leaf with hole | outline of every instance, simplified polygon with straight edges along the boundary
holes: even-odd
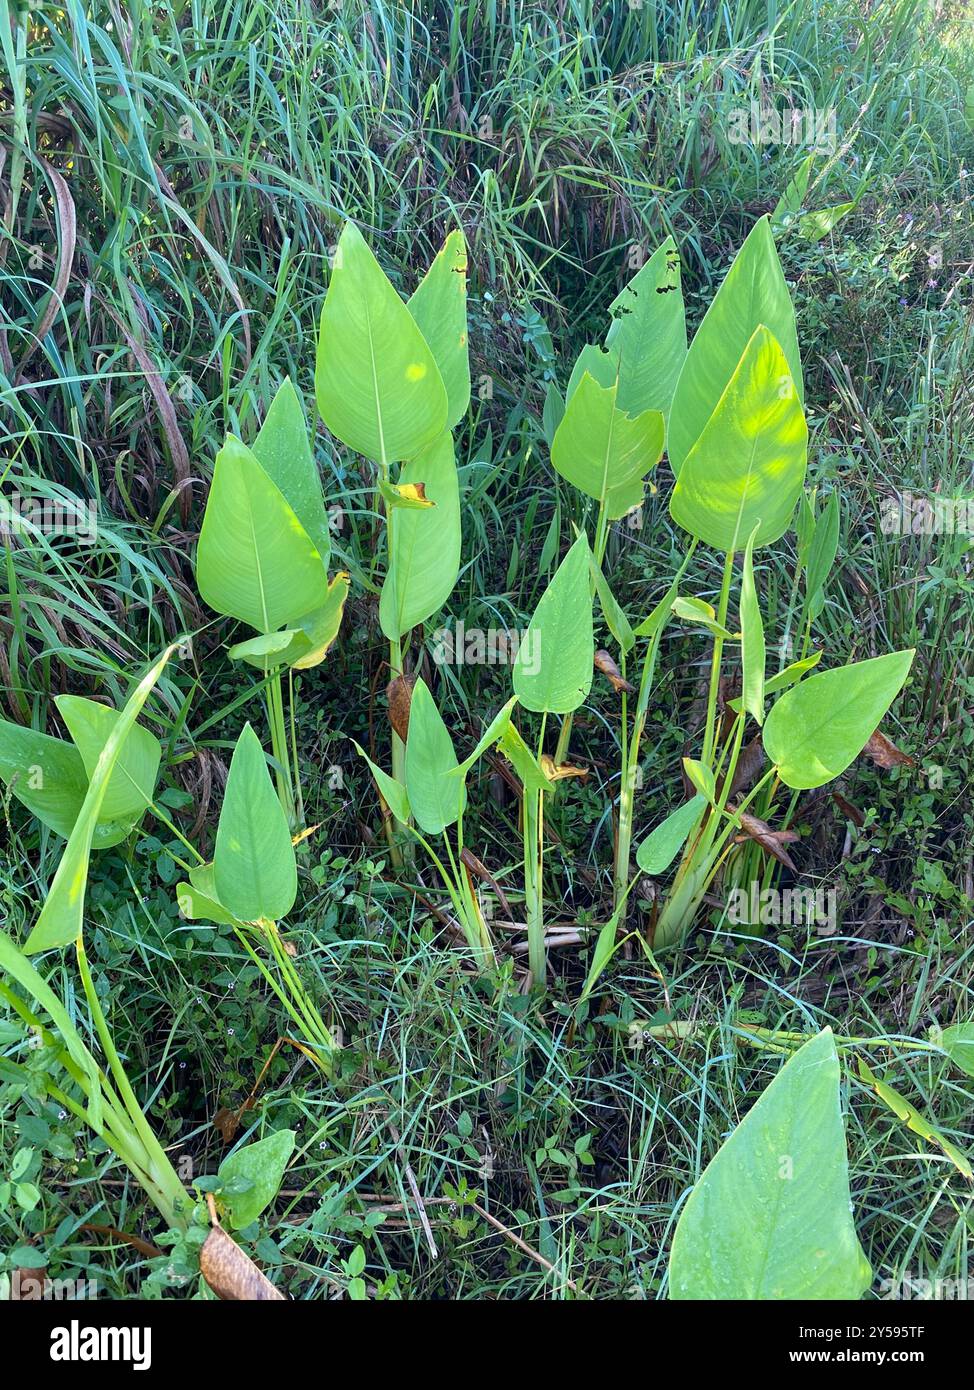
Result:
[[[446,429],[453,429],[467,412],[470,396],[470,381],[467,334],[467,250],[462,230],[456,229],[451,232],[407,304],[408,309],[421,331],[437,365],[447,396]]]
[[[618,360],[618,408],[634,416],[646,411],[660,411],[665,418],[669,413],[677,382],[687,354],[687,339],[679,254],[672,237],[668,237],[620,292],[610,306],[613,321],[606,337],[606,348]]]

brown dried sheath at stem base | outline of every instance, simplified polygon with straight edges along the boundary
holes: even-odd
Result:
[[[259,1269],[255,1263],[223,1229],[219,1223],[212,1195],[206,1194],[212,1223],[212,1228],[200,1252],[200,1271],[207,1284],[220,1299],[230,1301],[287,1301],[284,1296]]]

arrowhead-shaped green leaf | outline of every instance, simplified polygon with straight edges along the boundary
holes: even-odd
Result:
[[[255,921],[264,917],[276,922],[288,914],[295,901],[297,890],[296,861],[286,816],[276,794],[259,739],[249,723],[242,729],[233,754],[216,836],[214,860],[214,881],[219,902],[241,921]]]
[[[826,1029],[803,1045],[788,1061],[716,1154],[688,1197],[674,1234],[669,1269],[671,1300],[857,1300],[868,1287],[872,1274],[856,1235],[852,1215],[845,1136],[840,1106],[839,1063],[831,1030]]]
[[[434,357],[447,393],[447,410],[446,427],[451,430],[467,411],[470,395],[470,383],[467,330],[467,250],[462,230],[456,229],[449,234],[443,246],[408,302],[408,309],[419,327]]]
[[[258,636],[231,647],[228,653],[233,660],[242,660],[265,672],[286,664],[298,670],[308,669],[320,664],[338,635],[350,586],[348,573],[340,572],[329,584],[325,603],[313,613],[299,620],[296,627]]]
[[[885,655],[809,676],[779,697],[767,717],[763,737],[764,747],[784,784],[794,789],[816,788],[840,775],[854,761],[880,723],[907,678],[915,653],[913,649]]]
[[[561,475],[587,495],[606,503],[606,514],[611,520],[621,517],[643,502],[643,479],[659,460],[662,452],[664,431],[663,417],[657,410],[648,410],[633,419],[616,406],[617,388],[615,384],[605,389],[586,371],[568,402],[564,416],[555,434],[551,449],[552,464]]]
[[[592,598],[589,576],[589,548],[584,532],[577,539],[566,555],[541,598],[519,648],[513,671],[513,687],[519,702],[529,709],[538,712],[568,713],[583,703],[589,693],[593,677],[594,648]]]
[[[197,558],[197,581],[201,596],[217,612],[237,618],[262,633],[269,633],[322,606],[328,596],[328,580],[323,558],[280,489],[263,470],[253,453],[232,435],[218,454],[200,536]]]
[[[755,548],[776,541],[787,530],[802,489],[806,467],[807,429],[801,404],[780,346],[765,327],[757,328],[705,428],[682,464],[670,501],[670,516],[686,530],[713,547],[728,552],[742,548],[753,531]]]
[[[530,750],[513,722],[508,722],[504,730],[498,746],[500,751],[511,764],[521,781],[525,792],[552,792],[555,784],[549,780],[535,755]]]
[[[690,346],[674,394],[669,421],[667,445],[668,457],[675,474],[679,476],[686,458],[711,418],[750,340],[759,326],[764,324],[780,345],[800,403],[805,399],[793,305],[780,266],[767,216],[756,222],[732,264]]]
[[[464,808],[466,796],[463,778],[448,775],[457,769],[458,763],[450,734],[424,681],[418,678],[412,692],[405,758],[406,790],[410,807],[418,825],[427,833],[438,833],[456,822]]]
[[[513,709],[516,702],[516,697],[511,697],[492,719],[472,751],[451,775],[465,777],[481,756],[492,746],[499,743],[505,734],[510,722]]]
[[[413,457],[442,433],[447,423],[447,393],[433,354],[413,316],[390,283],[357,228],[349,222],[340,237],[321,318],[316,365],[316,396],[321,417],[331,433],[352,449],[377,462],[386,464]]]

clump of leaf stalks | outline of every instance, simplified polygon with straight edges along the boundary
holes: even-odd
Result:
[[[566,762],[573,713],[588,697],[595,667],[609,675],[620,702],[620,765],[613,907],[620,920],[633,882],[630,856],[642,744],[664,632],[675,621],[707,634],[713,647],[700,756],[683,760],[694,795],[644,839],[635,857],[641,872],[659,878],[683,851],[651,936],[654,951],[680,942],[715,878],[731,864],[739,841],[768,815],[780,785],[796,794],[837,777],[860,751],[906,680],[913,652],[895,653],[809,676],[822,654],[808,651],[811,626],[836,549],[837,502],[816,516],[804,490],[807,450],[802,377],[793,306],[778,262],[771,221],[756,222],[688,347],[677,248],[668,239],[616,299],[604,344],[582,349],[563,398],[551,388],[544,421],[555,469],[594,503],[594,544],[578,533],[538,604],[513,669],[514,702],[541,717],[537,745],[529,749],[513,721],[513,702],[490,725],[472,759],[495,741],[521,778],[525,909],[531,973],[539,984],[545,976],[544,807],[560,780],[576,771]],[[438,610],[455,581],[459,515],[454,509],[455,466],[442,430],[468,389],[459,248],[448,243],[421,285],[423,311],[407,326],[417,296],[404,304],[351,228],[343,235],[322,321],[316,374],[319,408],[333,434],[380,462],[379,486],[392,532],[380,613],[394,641]],[[372,765],[382,797],[402,827],[415,817],[419,836],[443,880],[469,943],[483,966],[494,956],[470,880],[448,841],[442,858],[424,838],[456,825],[460,850],[467,762],[460,764],[429,689],[421,686],[406,743],[394,732],[392,778]],[[627,616],[604,570],[609,527],[642,505],[646,481],[665,451],[675,477],[669,513],[688,536],[686,554],[660,602],[642,619]],[[787,532],[797,510],[806,599],[801,656],[769,677],[754,556]],[[686,591],[686,575],[700,545],[723,554],[723,575],[717,607]],[[735,794],[746,732],[757,725],[770,765],[753,786]],[[727,720],[719,698],[731,654],[742,685]],[[593,605],[595,597],[619,658],[595,647]],[[553,757],[545,752],[550,714],[562,719]],[[389,625],[388,614],[393,593],[406,622]],[[396,484],[389,481],[389,460],[406,458]],[[629,684],[628,666],[638,652],[638,685]],[[394,528],[401,525],[410,545],[397,549]],[[444,521],[450,545],[439,544]],[[401,647],[390,660],[400,670]]]
[[[748,870],[741,835],[780,853],[782,831],[767,824],[780,786],[796,794],[838,776],[866,743],[906,679],[913,653],[894,653],[811,675],[822,653],[809,650],[810,632],[837,543],[837,502],[816,513],[804,490],[807,440],[794,309],[778,262],[771,221],[762,217],[750,232],[688,347],[677,248],[669,238],[618,295],[604,343],[583,348],[563,396],[552,386],[544,413],[552,465],[592,503],[592,542],[579,530],[542,595],[512,669],[513,693],[466,759],[459,760],[431,689],[406,670],[410,643],[442,606],[456,584],[461,552],[461,508],[451,430],[466,412],[470,390],[466,329],[466,256],[461,232],[453,232],[408,301],[399,296],[355,227],[346,226],[337,248],[322,313],[315,374],[318,409],[332,435],[376,465],[376,498],[385,519],[385,546],[377,548],[380,623],[390,644],[391,687],[412,691],[408,720],[392,721],[390,774],[371,760],[396,860],[403,844],[420,847],[437,873],[477,965],[491,970],[497,954],[471,872],[463,825],[469,770],[493,744],[507,757],[522,785],[523,882],[529,963],[536,984],[545,978],[545,806],[561,782],[578,774],[567,760],[573,713],[589,696],[595,668],[608,675],[619,702],[619,763],[612,906],[621,923],[632,884],[631,850],[644,736],[665,632],[678,622],[706,635],[712,647],[700,756],[683,759],[692,797],[659,824],[636,850],[638,870],[658,879],[680,858],[650,933],[653,951],[679,943],[716,878]],[[179,901],[187,913],[232,926],[290,1015],[299,1039],[326,1068],[333,1039],[281,943],[277,925],[297,896],[293,844],[303,820],[292,679],[321,663],[337,636],[351,580],[344,570],[329,578],[331,534],[303,411],[291,384],[283,383],[251,447],[231,435],[217,457],[196,559],[200,594],[215,610],[257,630],[229,653],[259,672],[253,693],[264,692],[282,820],[266,795],[266,767],[257,736],[247,729],[236,747],[213,863],[189,865]],[[645,617],[627,615],[605,571],[609,529],[642,505],[645,483],[665,452],[675,478],[669,513],[687,535],[686,553],[658,603]],[[754,558],[788,531],[796,511],[806,598],[799,658],[769,676]],[[134,767],[95,843],[110,844],[128,834],[159,762],[151,734],[139,729],[125,757]],[[686,590],[691,562],[704,546],[724,556],[717,606]],[[70,699],[60,707],[84,757],[85,721],[106,721],[104,707]],[[6,725],[4,775],[10,780],[40,736]],[[768,765],[754,783],[739,791],[741,757],[757,729]],[[72,806],[57,807],[21,788],[17,793],[63,835],[73,822]],[[532,748],[515,723],[516,706],[540,719]],[[595,643],[595,598],[616,655]],[[741,694],[725,708],[721,694],[728,671],[738,674]],[[548,754],[549,715],[561,720],[554,753]],[[77,755],[73,755],[73,783],[84,786]]]
[[[44,1049],[44,1066],[31,1065],[30,1077],[40,1077],[46,1095],[83,1123],[124,1163],[172,1231],[185,1235],[193,1221],[196,1199],[185,1187],[144,1114],[116,1048],[94,984],[84,944],[84,905],[90,853],[95,844],[116,843],[121,829],[128,835],[149,806],[159,759],[153,736],[136,724],[136,718],[175,649],[171,646],[138,684],[120,713],[86,701],[61,709],[76,741],[73,746],[8,725],[3,732],[3,757],[10,758],[12,743],[35,758],[32,781],[18,783],[41,820],[67,830],[67,843],[50,892],[23,951],[0,931],[0,996],[30,1032],[33,1047]],[[221,1228],[213,1208],[213,1229],[200,1246],[201,1273],[222,1298],[281,1298],[241,1248]],[[62,1002],[28,958],[30,953],[73,944],[84,995],[106,1066],[99,1064]],[[4,1066],[27,1084],[31,1080],[24,1065],[8,1057]],[[268,777],[267,788],[277,807]],[[74,816],[67,828],[64,815]]]
[[[469,400],[463,239],[453,232],[409,301],[401,300],[356,229],[342,233],[322,314],[316,370],[318,408],[332,435],[373,462],[387,532],[379,611],[391,668],[391,774],[364,753],[386,809],[391,848],[419,847],[437,873],[477,969],[492,972],[498,956],[472,874],[493,880],[463,839],[468,773],[495,746],[521,782],[524,896],[530,975],[542,987],[546,977],[545,811],[558,786],[580,772],[567,761],[573,718],[600,670],[618,695],[620,764],[612,914],[598,936],[582,999],[587,998],[618,945],[633,880],[630,859],[641,747],[665,630],[678,622],[706,634],[712,651],[699,755],[682,760],[692,795],[638,844],[637,868],[656,879],[680,861],[643,948],[658,973],[657,954],[680,943],[716,876],[738,873],[742,835],[782,858],[783,834],[766,823],[779,787],[796,795],[838,777],[865,746],[907,678],[914,652],[895,652],[820,672],[809,636],[836,548],[837,502],[818,513],[804,491],[807,435],[794,313],[767,218],[753,227],[688,347],[676,247],[667,240],[617,298],[604,345],[583,348],[562,399],[553,387],[545,411],[553,467],[595,505],[591,532],[579,528],[538,603],[512,668],[513,691],[462,761],[428,684],[405,669],[410,640],[447,600],[460,569],[461,519],[452,433]],[[176,893],[183,916],[229,927],[286,1013],[290,1040],[329,1077],[335,1071],[336,1037],[305,986],[279,926],[298,900],[296,845],[305,838],[292,674],[319,666],[338,635],[351,579],[328,573],[332,537],[303,412],[289,381],[278,390],[251,448],[231,435],[217,457],[197,554],[199,592],[216,611],[256,630],[229,653],[258,672],[251,694],[265,696],[276,790],[258,734],[245,722],[234,748],[211,861],[207,863],[153,800],[162,746],[137,718],[176,647],[170,647],[136,686],[121,711],[71,695],[57,700],[71,742],[0,722],[0,773],[12,792],[67,845],[24,952],[0,937],[0,965],[56,1025],[53,1032],[10,984],[0,983],[0,994],[52,1052],[47,1091],[100,1136],[127,1165],[171,1227],[186,1228],[191,1201],[137,1104],[94,990],[84,948],[84,906],[90,854],[126,840],[151,810],[192,855]],[[665,451],[674,475],[669,514],[688,536],[686,551],[661,600],[643,618],[627,616],[605,572],[609,527],[642,505],[646,481]],[[769,677],[755,556],[789,530],[797,509],[799,545],[794,587],[805,580],[801,656]],[[844,1150],[829,1088],[816,1135],[832,1178],[826,1215],[831,1255],[809,1296],[854,1296],[868,1276],[848,1218]],[[673,1297],[696,1297],[719,1281],[720,1262],[698,1252],[731,1237],[720,1224],[723,1189],[711,1172],[687,1205],[673,1244]],[[99,1065],[27,955],[72,945],[107,1070]],[[808,1096],[835,1081],[834,1044],[825,1033],[801,1047],[761,1102],[770,1112],[790,1078],[801,1077]],[[718,605],[686,591],[690,563],[702,546],[723,556]],[[271,1184],[259,1154],[261,1201],[270,1201],[291,1152],[286,1135],[274,1135]],[[225,1232],[216,1223],[210,1235],[214,1288],[227,1292]],[[757,729],[767,765],[756,777],[739,775]],[[595,599],[619,658],[596,644]],[[514,720],[518,709],[538,718],[530,745]],[[246,1273],[239,1287],[272,1298],[272,1286]],[[728,667],[739,676],[740,695],[723,698]],[[550,715],[561,720],[553,755],[547,752]],[[85,1098],[69,1095],[54,1075],[59,1067]],[[750,1115],[726,1147],[745,1145]],[[773,1297],[794,1287],[785,1271]]]

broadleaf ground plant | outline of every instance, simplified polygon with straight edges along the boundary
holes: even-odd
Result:
[[[408,300],[401,296],[352,222],[335,247],[317,342],[314,395],[331,438],[375,469],[373,496],[385,530],[373,569],[357,571],[388,646],[391,773],[356,744],[376,780],[394,871],[413,871],[403,846],[420,846],[447,896],[448,911],[483,984],[497,983],[505,951],[481,905],[477,880],[498,884],[464,839],[469,777],[485,757],[500,757],[518,785],[528,983],[540,994],[548,983],[546,828],[559,786],[581,772],[568,761],[574,714],[588,702],[596,670],[608,676],[619,721],[611,911],[598,933],[579,1005],[589,998],[619,947],[635,938],[660,979],[658,957],[682,943],[715,881],[739,875],[748,837],[780,863],[784,830],[767,824],[780,788],[796,794],[824,786],[845,772],[875,732],[909,677],[913,651],[894,651],[835,666],[808,645],[837,549],[840,502],[805,492],[808,432],[795,316],[767,217],[755,223],[688,346],[677,245],[668,238],[613,302],[604,344],[583,347],[563,396],[550,387],[545,420],[553,471],[585,499],[583,522],[565,542],[552,530],[552,574],[536,604],[511,672],[512,691],[461,761],[434,679],[424,679],[425,624],[447,604],[460,571],[463,530],[454,434],[470,407],[464,238],[454,230]],[[306,841],[295,681],[322,663],[337,640],[352,584],[351,567],[328,576],[335,543],[299,393],[285,380],[250,445],[231,433],[216,458],[195,560],[199,593],[210,609],[256,632],[228,649],[260,677],[236,704],[264,695],[276,792],[258,733],[245,721],[234,744],[210,862],[186,840],[153,799],[163,746],[138,720],[174,647],[141,678],[121,711],[71,694],[56,702],[70,742],[9,721],[0,726],[0,773],[15,798],[67,845],[24,951],[0,937],[3,973],[48,1015],[53,1033],[12,985],[2,984],[3,999],[53,1049],[48,1091],[94,1130],[131,1171],[171,1226],[188,1229],[192,1203],[138,1105],[93,986],[83,940],[91,852],[129,841],[148,814],[163,820],[194,858],[176,892],[183,919],[230,929],[288,1019],[289,1039],[332,1081],[338,1046],[278,927],[297,905],[302,884],[296,845]],[[827,1028],[811,1037],[753,1030],[756,1045],[794,1054],[698,1180],[675,1230],[668,1277],[671,1298],[859,1298],[871,1278],[852,1224],[836,1042]],[[683,762],[685,796],[675,809],[641,805],[637,793],[647,725],[668,636],[683,628],[710,647],[702,723]],[[688,541],[674,572],[653,577],[661,596],[646,616],[630,616],[612,581],[611,529],[641,508],[665,453],[673,478],[668,513]],[[252,1226],[275,1196],[294,1147],[294,1132],[282,1128],[230,1157],[219,1170],[222,1211],[235,1231]],[[769,675],[761,557],[795,527],[798,557],[789,616],[801,629],[801,654]],[[58,999],[24,954],[75,946],[83,989],[108,1069],[102,1070]],[[857,1075],[895,1115],[969,1176],[967,1157],[863,1062]],[[635,851],[639,874],[659,882],[678,864],[647,928],[624,933],[633,878],[631,847],[636,815],[652,826]],[[721,557],[717,604],[690,590],[702,557]],[[798,1162],[784,1201],[769,1202],[778,1152]],[[760,741],[767,769],[742,782],[738,775],[746,738]],[[947,1031],[942,1046],[962,1066],[966,1035]],[[67,1094],[52,1073],[61,1067],[84,1100]],[[599,621],[618,651],[617,660],[595,640]]]

